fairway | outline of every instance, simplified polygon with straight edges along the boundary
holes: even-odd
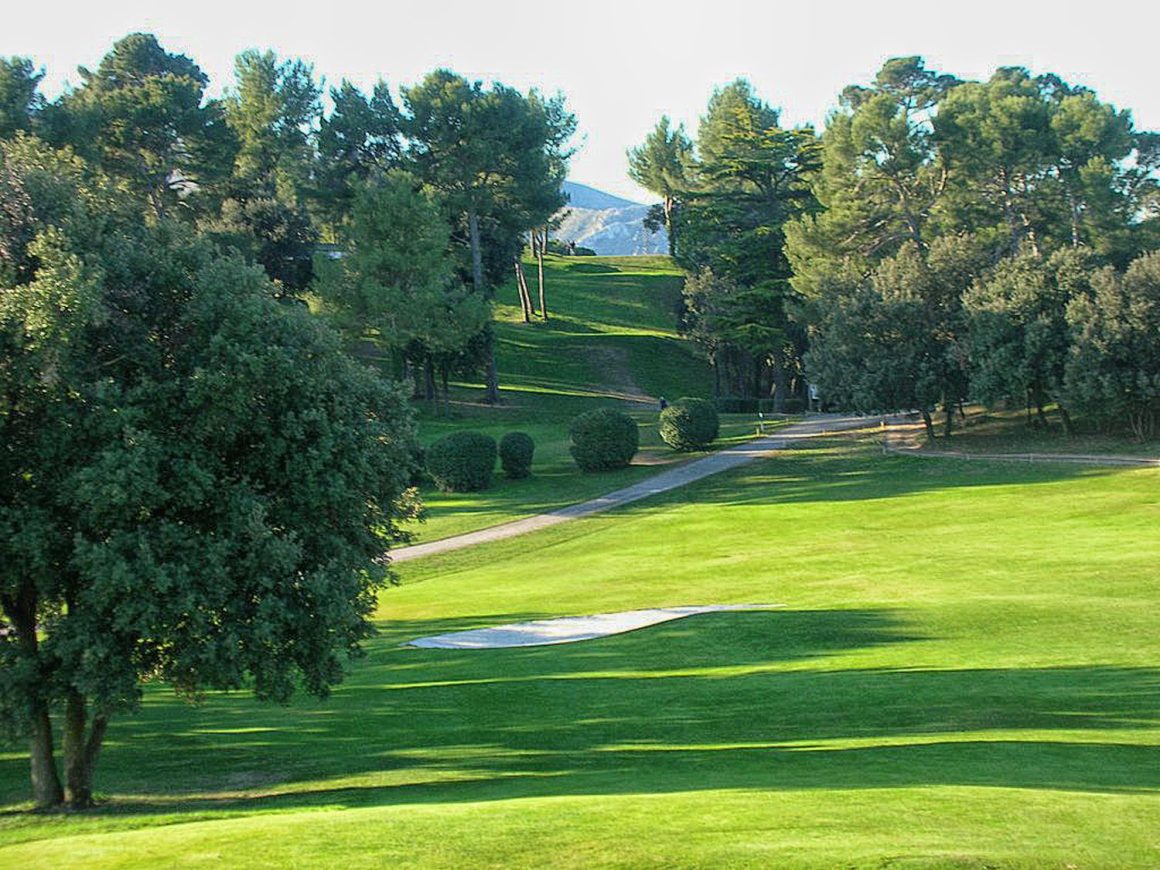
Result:
[[[847,436],[759,462],[646,501],[533,535],[402,565],[402,585],[381,593],[378,636],[330,700],[270,708],[238,695],[213,695],[191,708],[161,689],[150,691],[140,715],[115,721],[98,781],[113,799],[92,815],[0,817],[0,864],[7,866],[289,866],[826,866],[1087,867],[1156,865],[1160,803],[1160,692],[1156,568],[1160,561],[1160,472],[933,461],[881,456],[875,444]],[[784,610],[704,614],[626,634],[562,646],[490,650],[408,649],[399,644],[416,637],[544,618],[687,604],[782,601]],[[26,796],[24,755],[0,755],[0,801],[12,809]]]

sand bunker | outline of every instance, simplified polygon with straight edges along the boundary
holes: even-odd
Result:
[[[767,610],[784,606],[779,604],[735,604],[731,605],[705,605],[657,608],[525,622],[419,638],[403,644],[410,647],[452,649],[495,649],[571,643],[619,634],[666,622],[700,614],[727,611]]]

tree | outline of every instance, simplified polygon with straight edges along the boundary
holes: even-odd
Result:
[[[10,138],[19,130],[27,131],[31,129],[33,115],[43,102],[37,90],[44,73],[36,70],[30,59],[20,57],[0,58],[0,139]]]
[[[249,50],[241,53],[235,60],[236,86],[228,93],[224,104],[226,121],[239,143],[234,169],[237,196],[274,197],[292,205],[299,204],[308,185],[313,159],[312,135],[321,111],[321,90],[315,82],[312,67],[299,60],[279,61],[274,52]]]
[[[791,390],[792,377],[800,367],[801,336],[786,310],[794,294],[788,282],[791,272],[784,250],[783,223],[814,206],[807,178],[816,168],[816,141],[812,129],[782,130],[778,112],[756,96],[747,82],[738,80],[714,92],[697,133],[697,159],[691,168],[697,184],[686,187],[675,222],[683,242],[674,258],[691,276],[713,276],[708,282],[691,277],[694,291],[687,295],[686,325],[693,325],[694,334],[717,331],[717,343],[709,359],[725,370],[717,372],[718,387],[723,380],[740,396],[773,395],[775,406],[780,411]],[[715,290],[724,291],[716,302],[710,298]]]
[[[672,130],[670,118],[663,115],[653,131],[649,133],[642,145],[628,151],[629,177],[643,188],[661,197],[661,211],[664,227],[668,237],[670,254],[675,255],[678,249],[677,230],[674,220],[675,212],[681,192],[689,186],[689,174],[693,156],[693,145],[681,124]]]
[[[966,397],[968,385],[968,361],[965,317],[961,302],[962,292],[981,272],[986,262],[974,241],[968,237],[935,239],[925,256],[912,241],[863,278],[855,269],[826,275],[820,283],[806,357],[806,371],[828,400],[857,410],[878,412],[917,409],[922,413],[929,437],[935,437],[931,414],[940,402],[945,410],[945,435],[952,434],[954,408]]]
[[[929,241],[929,225],[944,197],[949,176],[936,150],[932,126],[933,110],[956,79],[927,70],[920,57],[889,59],[877,75],[873,87],[848,86],[842,93],[839,111],[830,118],[822,139],[822,168],[814,180],[813,190],[823,210],[815,215],[808,213],[786,225],[787,254],[794,271],[793,285],[802,295],[813,296],[823,275],[840,273],[849,265],[866,275],[876,262],[895,255],[908,241],[924,251]]]
[[[1071,300],[1089,293],[1090,254],[1066,248],[1045,261],[1028,252],[1001,261],[964,294],[964,304],[969,321],[972,395],[989,404],[1008,398],[1024,399],[1037,410],[1040,421],[1046,423],[1045,404],[1055,401],[1065,430],[1070,434],[1073,428],[1064,398],[1064,375],[1072,339],[1066,313]]]
[[[209,161],[219,153],[209,140],[214,137],[213,110],[203,101],[208,78],[188,56],[167,53],[151,34],[133,33],[118,41],[94,71],[81,68],[82,87],[65,95],[46,112],[45,133],[53,144],[70,146],[107,173],[124,179],[157,217],[165,216],[168,210],[217,173]]]
[[[1160,252],[1139,256],[1123,274],[1107,267],[1093,274],[1091,295],[1079,295],[1068,305],[1067,318],[1076,336],[1066,366],[1065,394],[1076,408],[1087,412],[1105,424],[1126,423],[1137,439],[1144,440],[1155,435],[1160,419],[1160,306]]]
[[[403,128],[410,144],[408,160],[417,177],[440,193],[454,222],[454,235],[470,256],[465,270],[475,292],[490,300],[493,288],[508,274],[513,259],[522,251],[525,233],[542,225],[565,203],[562,186],[570,153],[566,145],[575,128],[575,118],[566,111],[562,97],[546,99],[534,92],[526,96],[497,82],[488,90],[447,70],[436,70],[417,85],[403,89],[402,95],[408,117]],[[493,342],[489,338],[486,402],[499,401]]]
[[[250,687],[259,697],[283,702],[298,686],[321,696],[341,677],[341,662],[368,635],[375,588],[387,578],[383,553],[401,534],[414,435],[403,397],[370,371],[343,355],[333,334],[299,307],[279,305],[262,272],[226,257],[170,221],[143,225],[113,187],[88,174],[80,161],[25,140],[3,150],[0,163],[31,198],[33,272],[0,294],[0,718],[30,736],[33,797],[39,807],[91,804],[94,768],[109,718],[135,708],[146,680],[164,680],[190,698],[208,689]],[[60,712],[65,777],[62,789],[50,714]]]
[[[354,187],[360,181],[365,181],[374,173],[382,173],[401,164],[403,151],[401,136],[402,117],[384,81],[378,80],[369,96],[364,96],[354,84],[344,80],[339,87],[330,89],[333,108],[330,114],[322,118],[318,136],[318,174],[316,195],[323,217],[335,227],[349,211],[354,195]]]
[[[491,312],[486,298],[468,293],[455,274],[448,253],[451,233],[439,203],[419,190],[416,178],[397,170],[356,185],[351,213],[339,232],[345,256],[321,266],[317,288],[351,339],[371,338],[400,361],[405,359],[428,370],[428,386],[432,386],[435,367],[442,368],[446,387],[447,367],[487,325]]]

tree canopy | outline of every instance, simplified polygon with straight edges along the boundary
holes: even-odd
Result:
[[[4,287],[0,295],[0,490],[0,605],[6,630],[0,633],[0,712],[9,725],[32,735],[32,779],[37,805],[87,805],[92,799],[92,772],[109,716],[135,708],[145,680],[162,679],[191,697],[209,688],[251,688],[261,697],[284,701],[298,687],[321,696],[341,675],[341,661],[368,635],[375,588],[387,578],[381,556],[401,535],[397,522],[407,514],[413,435],[408,411],[399,392],[342,353],[334,334],[300,307],[280,305],[264,273],[220,254],[181,223],[143,223],[123,191],[73,157],[25,139],[6,145],[0,155],[6,185],[26,195],[22,226],[4,226]],[[49,712],[63,709],[64,784],[56,769]]]

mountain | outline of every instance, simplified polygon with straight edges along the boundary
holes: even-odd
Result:
[[[637,203],[567,180],[564,189],[569,198],[569,204],[557,215],[561,220],[560,226],[552,234],[553,238],[566,243],[571,242],[593,250],[600,255],[626,255],[668,253],[668,245],[664,230],[652,234],[642,225],[650,206]]]

